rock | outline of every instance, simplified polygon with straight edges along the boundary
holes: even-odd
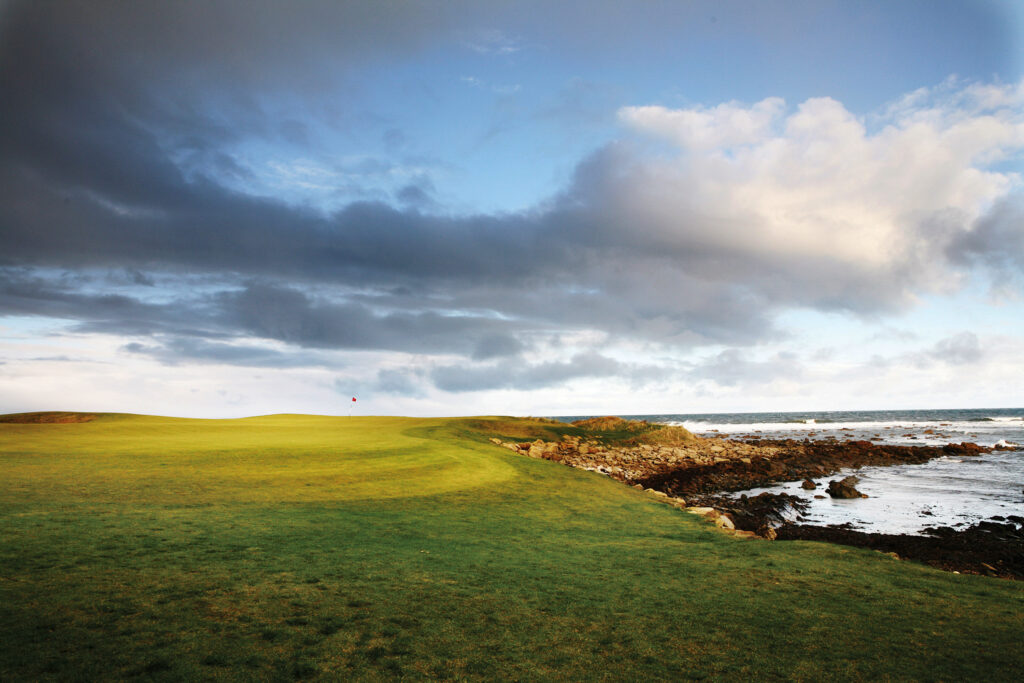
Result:
[[[815,482],[809,479],[805,479],[801,484],[801,488],[807,490],[811,490],[816,489],[817,486]]]
[[[854,487],[860,480],[854,476],[848,476],[843,479],[830,481],[826,492],[833,498],[848,499],[860,498],[861,497],[867,497]]]
[[[723,513],[718,516],[715,520],[715,524],[720,528],[731,530],[735,530],[735,525],[731,517],[728,513]]]
[[[959,444],[948,444],[941,449],[947,453],[957,455],[973,456],[988,452],[992,449],[990,449],[980,446],[972,442],[962,442]]]
[[[826,496],[818,494],[813,496],[816,499],[825,499],[826,497]]]
[[[496,445],[501,445],[501,439],[495,437],[491,437],[493,438],[490,438],[490,442]]]
[[[772,527],[766,524],[762,524],[756,531],[757,535],[767,540],[775,540],[777,537],[777,531]]]

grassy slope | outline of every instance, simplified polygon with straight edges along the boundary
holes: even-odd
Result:
[[[1024,675],[1019,646],[1024,630],[1024,584],[942,573],[875,553],[825,545],[736,540],[690,516],[598,475],[516,455],[487,443],[483,432],[519,439],[557,434],[569,428],[504,420],[434,420],[285,416],[217,421],[105,415],[81,424],[0,424],[0,680],[151,678],[332,678],[597,679],[685,678],[1010,680]]]

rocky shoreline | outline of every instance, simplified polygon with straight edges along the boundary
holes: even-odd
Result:
[[[604,474],[626,484],[656,493],[671,505],[704,515],[735,534],[782,540],[816,540],[870,548],[901,558],[917,560],[946,570],[1024,580],[1024,518],[1014,516],[980,523],[962,531],[944,527],[929,531],[925,536],[867,533],[840,526],[811,526],[788,521],[799,516],[804,502],[788,494],[762,494],[758,496],[725,497],[721,494],[804,479],[804,488],[817,488],[812,479],[824,477],[846,468],[923,463],[943,455],[976,456],[993,450],[973,443],[948,444],[944,446],[900,446],[861,441],[734,440],[722,438],[698,438],[687,434],[687,439],[676,439],[671,443],[610,443],[598,436],[564,435],[560,441],[509,442],[493,437],[492,442],[520,454]],[[818,496],[859,497],[854,476],[817,491]]]

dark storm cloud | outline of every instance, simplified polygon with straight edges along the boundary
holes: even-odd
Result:
[[[100,294],[80,291],[84,279],[73,277],[41,277],[16,270],[0,270],[0,315],[35,315],[78,321],[78,329],[82,331],[98,330],[126,334],[150,334],[163,331],[173,326],[185,330],[182,321],[189,321],[193,331],[208,318],[194,303],[178,301],[171,304],[152,304],[121,294]]]
[[[235,362],[245,365],[269,365],[277,357],[283,366],[290,364],[282,353],[250,350],[244,345],[223,343],[230,339],[258,338],[282,342],[309,349],[383,350],[413,352],[443,352],[489,358],[511,355],[524,347],[514,337],[515,327],[510,322],[484,316],[446,314],[429,310],[375,312],[371,306],[349,302],[337,303],[316,298],[294,288],[257,281],[211,293],[189,294],[187,286],[180,289],[171,303],[149,303],[125,294],[94,294],[80,291],[87,278],[43,278],[15,270],[0,271],[0,315],[38,315],[76,321],[73,331],[133,336],[153,336],[161,341],[155,345],[141,344],[127,350],[150,355],[166,363],[184,360]],[[302,355],[301,365],[311,364],[314,356]]]
[[[467,355],[492,338],[506,336],[513,329],[508,322],[474,315],[443,314],[436,311],[393,311],[385,313],[374,312],[370,307],[349,302],[337,303],[315,300],[297,289],[251,282],[244,290],[217,295],[216,300],[219,319],[231,328],[252,336],[278,340],[309,348],[376,349],[415,352],[454,352]]]

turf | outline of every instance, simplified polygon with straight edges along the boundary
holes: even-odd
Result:
[[[210,421],[102,414],[87,422],[0,423],[0,680],[291,680],[295,679],[618,680],[1019,680],[1023,677],[1024,583],[945,573],[868,551],[809,543],[776,543],[727,537],[695,517],[599,475],[517,455],[488,443],[487,436],[523,439],[552,437],[575,428],[544,422],[492,418],[434,419],[285,416]]]

